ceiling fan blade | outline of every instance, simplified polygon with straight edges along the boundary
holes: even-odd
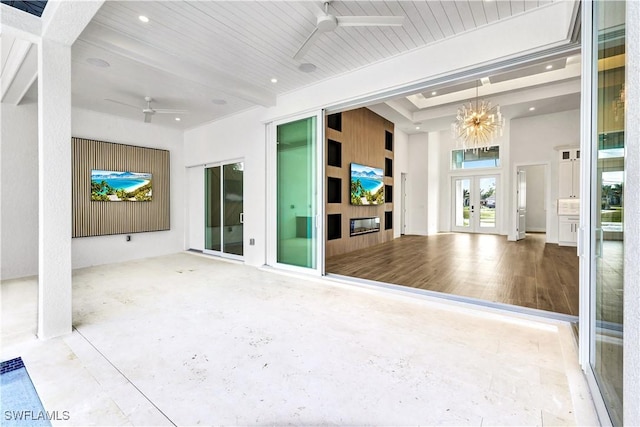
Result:
[[[301,60],[306,54],[316,40],[322,33],[316,27],[301,46],[296,53],[293,58],[297,60]]]
[[[338,26],[402,26],[405,18],[404,16],[337,16]]]
[[[171,109],[154,109],[155,113],[166,114],[189,114],[189,111],[187,110]]]
[[[153,113],[144,113],[144,122],[146,123],[150,123]]]
[[[143,107],[133,105],[119,101],[110,99],[103,99],[106,101],[122,105],[129,107],[134,108],[138,110],[142,109]]]

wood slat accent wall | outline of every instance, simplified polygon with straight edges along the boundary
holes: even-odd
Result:
[[[72,142],[72,203],[73,221],[72,237],[82,237],[168,230],[170,229],[170,155],[169,151],[79,138],[73,137]],[[152,173],[152,200],[145,202],[107,202],[91,200],[91,169]]]
[[[372,206],[355,206],[350,204],[350,164],[354,162],[364,165],[385,169],[385,158],[393,159],[393,151],[385,150],[385,131],[394,134],[394,124],[366,108],[361,108],[353,110],[342,112],[342,131],[339,132],[326,126],[325,131],[326,140],[330,139],[341,143],[342,155],[342,167],[326,166],[326,178],[333,177],[341,179],[341,203],[326,203],[326,214],[341,214],[341,235],[339,239],[326,240],[326,257],[350,252],[393,240],[393,228],[385,230],[385,212],[393,210],[393,203],[386,203],[382,205]],[[377,232],[354,236],[350,236],[350,218],[379,217],[381,230]],[[384,184],[393,186],[393,177],[384,176]],[[328,141],[325,141],[325,158],[328,157]]]

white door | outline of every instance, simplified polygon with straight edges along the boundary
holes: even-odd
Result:
[[[517,235],[516,240],[520,240],[525,238],[526,234],[526,214],[527,210],[526,201],[527,197],[526,196],[526,171],[521,169],[520,168],[517,172]]]
[[[453,195],[452,199],[453,207],[453,212],[452,231],[478,233],[497,233],[497,211],[498,177],[494,175],[480,176],[453,177]]]

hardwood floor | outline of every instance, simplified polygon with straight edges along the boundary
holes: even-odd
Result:
[[[561,247],[555,244],[545,244],[545,234],[527,234],[526,239],[516,242],[507,241],[506,236],[456,233],[445,233],[429,236],[403,236],[390,242],[326,259],[326,272],[474,298],[578,316],[579,292],[578,256],[574,247]]]

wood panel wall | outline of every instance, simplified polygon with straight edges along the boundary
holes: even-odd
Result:
[[[394,134],[394,124],[366,108],[361,108],[340,113],[342,117],[342,132],[337,131],[328,127],[328,119],[325,131],[325,158],[328,158],[328,140],[330,139],[341,143],[342,155],[342,167],[326,166],[326,177],[341,178],[341,203],[326,203],[326,215],[341,214],[341,238],[326,241],[326,257],[342,254],[393,240],[393,228],[385,230],[385,212],[393,212],[393,204],[385,201],[384,205],[368,206],[356,206],[350,204],[350,164],[354,162],[364,165],[385,169],[385,159],[390,158],[393,164],[393,151],[385,150],[385,131]],[[354,236],[350,236],[350,218],[379,217],[381,230],[377,232]],[[393,177],[384,176],[384,184],[393,186]],[[325,181],[325,188],[329,187]]]
[[[170,175],[170,151],[78,138],[73,137],[72,142],[72,227],[72,237],[83,237],[166,230],[170,230]],[[152,173],[152,200],[144,202],[108,202],[91,200],[91,169]]]

